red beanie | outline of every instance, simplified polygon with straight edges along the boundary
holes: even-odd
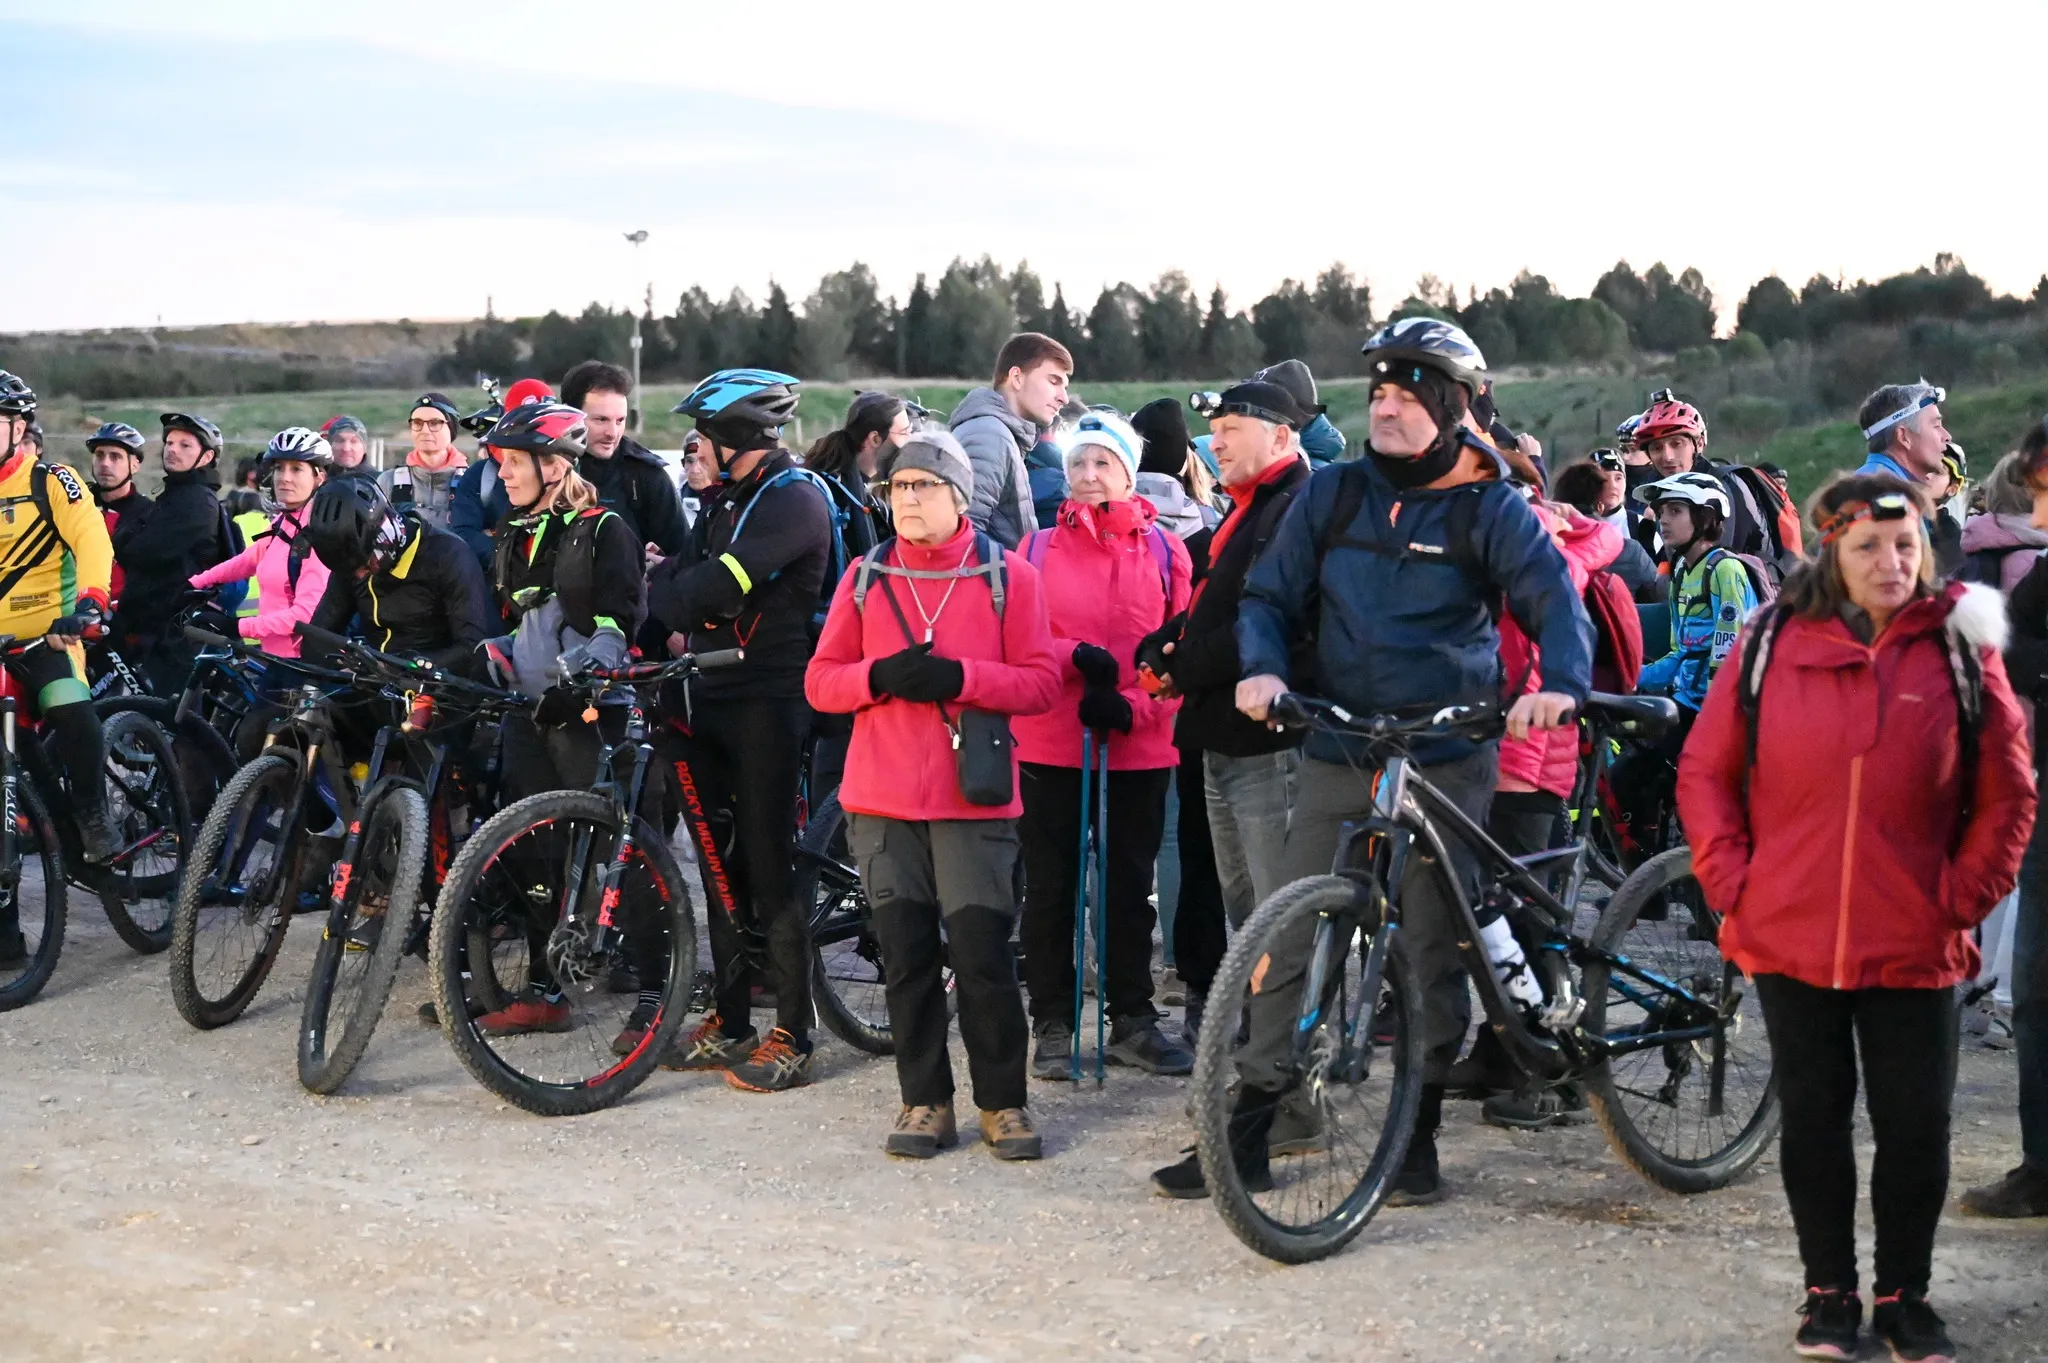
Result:
[[[503,400],[503,409],[509,411],[529,401],[550,399],[554,396],[545,382],[536,378],[528,378],[516,382],[505,394]]]

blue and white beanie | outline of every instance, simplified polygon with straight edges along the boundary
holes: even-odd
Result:
[[[1078,419],[1073,429],[1062,441],[1062,462],[1069,465],[1078,451],[1087,446],[1098,446],[1111,452],[1123,462],[1134,486],[1140,462],[1143,442],[1126,419],[1112,411],[1090,410]]]

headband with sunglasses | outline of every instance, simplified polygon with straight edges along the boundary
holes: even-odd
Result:
[[[1626,465],[1619,453],[1609,447],[1593,450],[1589,457],[1591,462],[1597,467],[1607,472],[1625,472]]]
[[[1885,493],[1866,501],[1853,501],[1844,504],[1819,523],[1822,545],[1834,543],[1856,523],[1867,520],[1884,521],[1904,520],[1914,515],[1914,508],[1910,499],[1903,493]]]
[[[1921,385],[1918,394],[1899,410],[1875,422],[1863,431],[1866,440],[1871,440],[1910,419],[1926,408],[1946,401],[1945,388],[1929,385]]]

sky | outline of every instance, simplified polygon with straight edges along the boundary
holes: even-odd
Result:
[[[0,191],[0,331],[272,321],[520,315],[635,300],[651,281],[660,313],[691,283],[764,297],[772,276],[799,302],[822,274],[861,259],[896,294],[956,256],[1025,260],[1084,309],[1104,284],[1184,270],[1200,291],[1220,283],[1239,306],[1340,259],[1369,281],[1384,312],[1426,271],[1458,287],[1503,285],[1527,267],[1580,294],[1615,260],[1700,267],[1722,302],[1723,324],[1759,275],[1879,277],[1953,251],[1998,288],[2026,293],[2048,268],[2040,54],[2048,48],[2048,4],[1722,3],[1200,4],[868,0],[868,4],[353,0],[319,6],[242,0],[0,0],[0,123],[8,165]]]

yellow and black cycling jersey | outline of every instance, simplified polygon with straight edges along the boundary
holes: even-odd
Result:
[[[19,452],[0,467],[0,633],[26,638],[45,633],[51,621],[73,612],[81,597],[95,598],[104,612],[107,607],[113,551],[102,513],[93,503],[76,473],[66,465],[40,463]]]

